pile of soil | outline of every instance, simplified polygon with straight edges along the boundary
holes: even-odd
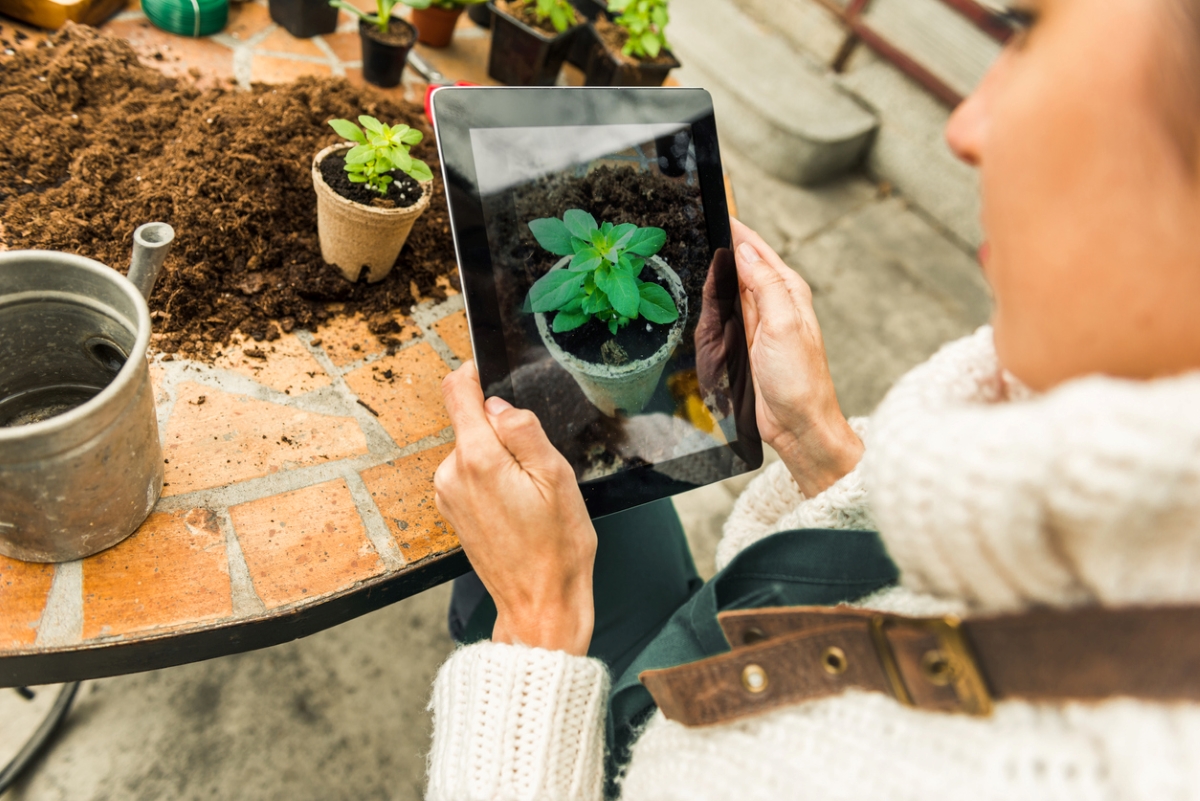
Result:
[[[549,17],[543,20],[537,20],[537,0],[497,0],[496,6],[500,11],[532,28],[533,28],[553,37],[559,36],[561,32],[555,29]],[[575,26],[586,24],[588,20],[574,8]]]
[[[354,202],[386,208],[406,208],[418,202],[423,194],[419,183],[403,172],[395,170],[389,173],[393,180],[386,188],[386,193],[382,195],[365,183],[355,183],[350,181],[345,169],[345,154],[341,152],[334,152],[325,157],[319,165],[319,170],[324,181],[339,195]]]
[[[99,260],[124,272],[129,264],[132,231],[141,223],[160,219],[175,227],[176,239],[150,302],[158,349],[209,355],[237,329],[257,339],[274,339],[295,327],[314,328],[336,313],[364,312],[381,338],[398,330],[393,313],[414,302],[413,289],[423,296],[445,297],[435,282],[442,275],[456,283],[455,260],[436,148],[420,107],[393,101],[339,79],[303,79],[285,86],[256,86],[249,92],[220,88],[203,91],[142,65],[127,42],[70,23],[42,46],[0,58],[0,249],[35,248],[71,252]],[[427,140],[413,149],[436,173],[431,206],[418,221],[393,271],[380,284],[351,284],[320,258],[310,161],[318,151],[340,139],[326,121],[366,114],[421,129]]]

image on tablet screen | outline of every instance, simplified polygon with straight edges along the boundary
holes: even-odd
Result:
[[[660,463],[725,445],[737,436],[723,360],[704,357],[722,346],[721,322],[714,303],[704,304],[714,254],[708,239],[691,128],[684,123],[472,129],[471,140],[516,404],[536,412],[551,440],[569,460],[580,482],[605,477],[627,468]]]

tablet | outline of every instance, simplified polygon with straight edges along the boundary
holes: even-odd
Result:
[[[723,177],[711,98],[700,89],[447,87],[433,93],[432,107],[472,344],[486,396],[496,395],[536,413],[548,437],[572,465],[592,517],[603,516],[756,469],[762,462]]]

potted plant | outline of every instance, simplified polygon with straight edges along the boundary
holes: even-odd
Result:
[[[418,32],[418,41],[430,47],[447,47],[452,40],[455,27],[460,16],[464,9],[470,6],[482,6],[488,0],[403,0],[404,3],[412,8],[412,21]]]
[[[567,63],[585,71],[594,38],[590,33],[590,28],[583,28],[576,35],[571,50],[567,58]],[[607,3],[603,0],[570,0],[571,4],[580,12],[587,21],[593,21],[607,9]]]
[[[490,0],[488,7],[493,11],[492,34],[488,71],[490,77],[510,86],[553,86],[578,32],[587,21],[567,0]]]
[[[271,19],[297,38],[310,38],[317,35],[331,34],[337,29],[338,10],[325,0],[269,0],[268,8]]]
[[[377,10],[374,15],[363,12],[344,0],[328,0],[331,6],[345,10],[359,17],[359,32],[362,45],[362,64],[363,78],[369,83],[383,87],[391,87],[399,84],[408,53],[416,42],[418,33],[416,28],[401,18],[392,16],[391,11],[398,0],[377,0]]]
[[[347,120],[331,120],[330,126],[347,141],[324,148],[313,158],[312,173],[318,201],[318,230],[322,256],[327,263],[337,266],[348,281],[357,282],[365,271],[367,282],[376,283],[390,272],[416,220],[429,205],[432,191],[432,173],[427,164],[411,156],[410,148],[423,140],[421,131],[400,124],[389,126],[370,116],[363,115],[358,118],[362,128]]]
[[[611,21],[602,15],[589,24],[593,42],[586,69],[585,86],[661,86],[670,70],[681,66],[668,48],[665,32],[669,19],[666,0],[611,0],[609,11],[620,15]]]
[[[524,310],[534,314],[539,335],[553,358],[569,372],[589,400],[604,414],[615,417],[619,410],[629,416],[641,412],[655,391],[667,361],[680,342],[687,318],[687,298],[679,277],[657,254],[667,240],[663,229],[630,224],[598,223],[590,213],[574,208],[559,218],[535,219],[528,226],[541,248],[563,257],[529,289]]]

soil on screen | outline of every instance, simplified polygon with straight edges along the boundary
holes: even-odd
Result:
[[[142,65],[128,43],[70,23],[43,46],[0,58],[0,249],[46,249],[81,254],[126,271],[135,227],[159,219],[174,226],[177,236],[150,301],[157,350],[208,357],[236,331],[270,341],[297,327],[313,330],[335,314],[363,313],[385,344],[398,329],[394,313],[413,304],[412,286],[424,297],[445,298],[436,280],[445,275],[457,287],[455,259],[436,148],[420,107],[391,100],[340,79],[302,79],[289,85],[203,90]],[[380,284],[351,284],[320,258],[311,162],[317,151],[340,140],[326,122],[336,118],[354,119],[362,113],[421,129],[427,140],[413,150],[435,173],[431,204],[417,222],[393,271]]]

